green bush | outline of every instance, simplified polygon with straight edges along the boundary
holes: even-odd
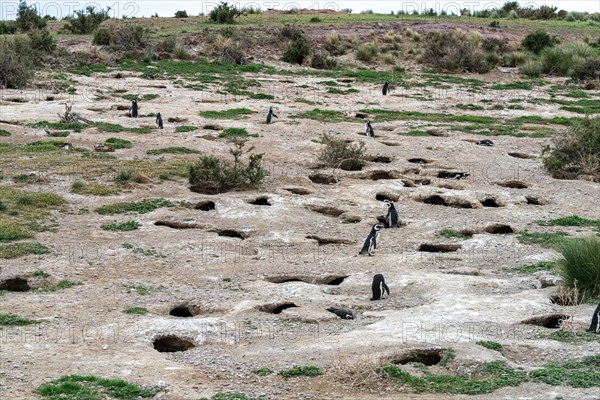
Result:
[[[558,42],[557,38],[550,36],[547,32],[542,29],[540,29],[528,34],[522,41],[522,46],[528,50],[533,52],[537,54],[541,52],[545,48],[554,46]]]
[[[567,288],[572,289],[577,288],[580,297],[580,301],[584,302],[591,298],[600,299],[600,241],[596,236],[583,239],[578,239],[566,241],[560,248],[560,252],[562,257],[559,261],[563,283]]]
[[[311,50],[310,44],[305,36],[301,35],[294,40],[288,47],[284,53],[282,59],[283,61],[294,64],[303,64],[304,60],[310,54]]]
[[[344,170],[360,170],[367,162],[367,157],[365,153],[365,144],[361,141],[353,144],[347,143],[343,140],[336,139],[324,133],[321,139],[321,143],[325,145],[318,156],[318,159],[329,167],[334,168],[340,168]]]
[[[155,46],[155,51],[157,52],[170,53],[170,54],[174,52],[177,46],[177,41],[175,36],[170,36],[160,39]]]
[[[556,137],[555,148],[545,147],[542,154],[550,154],[543,159],[544,166],[551,173],[554,178],[563,179],[575,179],[581,176],[585,176],[592,177],[596,182],[600,181],[600,116],[583,118],[579,123],[571,127],[567,133]]]
[[[541,52],[542,72],[546,74],[563,76],[567,75],[569,71],[573,66],[574,62],[571,53],[564,47],[549,47],[551,48],[546,48]]]
[[[262,158],[263,154],[251,154],[247,164],[243,163],[240,158],[243,153],[244,140],[234,139],[236,148],[229,150],[234,157],[234,162],[232,163],[225,161],[213,156],[203,156],[196,164],[189,166],[189,176],[190,190],[200,193],[207,194],[216,194],[231,191],[238,191],[254,189],[261,185],[269,173],[262,166]]]
[[[56,48],[56,41],[48,31],[44,29],[33,29],[28,32],[28,36],[30,40],[31,47],[36,50],[38,50],[43,53],[49,53],[53,52]]]
[[[490,59],[486,54],[480,47],[480,37],[469,35],[459,30],[447,32],[429,32],[426,37],[425,49],[423,55],[423,61],[437,69],[455,72],[463,71],[481,73],[489,72],[495,65],[488,62],[492,60],[497,63],[497,59]]]
[[[314,54],[311,61],[311,67],[317,69],[332,69],[336,68],[337,64],[337,60],[335,58],[331,58],[321,54]]]
[[[570,75],[572,79],[577,81],[596,80],[600,80],[600,59],[589,59],[581,63],[579,63],[574,66]]]
[[[188,18],[188,14],[186,10],[182,10],[184,11],[177,11],[175,14],[175,18]]]
[[[33,76],[35,69],[39,61],[39,57],[36,51],[32,49],[28,38],[20,37],[0,37],[0,71],[0,87],[13,88],[22,88],[26,87],[29,81]]]
[[[139,51],[145,48],[145,46],[148,41],[149,29],[141,25],[128,24],[126,25],[119,25],[112,24],[100,26],[94,33],[92,44],[99,45],[111,46],[112,49],[118,51],[135,50]]]
[[[229,6],[227,2],[222,2],[209,13],[209,20],[216,23],[223,24],[234,24],[235,20],[241,13],[235,6]]]
[[[41,17],[34,6],[28,6],[25,0],[21,0],[19,4],[17,17],[16,22],[18,29],[22,32],[27,32],[33,29],[44,29],[47,23],[46,20]]]
[[[14,34],[17,32],[18,28],[16,21],[0,21],[0,35],[10,34]]]
[[[359,46],[356,52],[355,57],[359,60],[365,62],[369,62],[373,60],[379,53],[379,49],[376,43],[374,42],[368,44]]]
[[[94,6],[89,6],[84,10],[75,11],[74,15],[67,18],[68,25],[64,25],[66,29],[75,34],[90,34],[95,31],[102,22],[110,18],[108,14],[109,9],[97,11]]]

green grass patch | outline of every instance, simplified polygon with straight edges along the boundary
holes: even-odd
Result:
[[[511,120],[515,123],[519,123],[542,124],[540,125],[551,124],[568,126],[572,126],[574,125],[582,120],[581,118],[573,118],[561,117],[545,118],[537,116],[522,116]]]
[[[124,139],[114,137],[110,137],[105,140],[105,145],[110,148],[115,149],[122,149],[131,148],[133,144],[129,141]]]
[[[163,288],[162,286],[156,287],[149,287],[142,285],[132,285],[134,286],[129,286],[126,288],[130,291],[134,291],[139,295],[143,296],[148,295]]]
[[[199,154],[202,152],[201,151],[185,147],[169,147],[165,148],[152,150],[148,150],[146,153],[149,155],[172,154]]]
[[[451,348],[442,351],[441,356],[441,358],[438,364],[441,366],[447,366],[456,357],[455,350]]]
[[[531,82],[518,81],[517,82],[513,82],[505,84],[498,84],[492,85],[490,89],[493,90],[531,90],[532,86]]]
[[[81,132],[82,129],[84,129],[84,125],[77,123],[52,123],[45,120],[41,121],[31,124],[29,124],[28,127],[35,128],[43,128],[47,127],[48,129],[55,130],[59,130],[63,131],[68,130],[77,132]]]
[[[0,242],[7,242],[29,238],[33,237],[32,233],[14,220],[7,219],[0,216]]]
[[[116,194],[120,191],[116,188],[102,184],[94,183],[86,183],[79,181],[75,181],[71,186],[71,192],[82,195],[107,196]]]
[[[32,276],[37,277],[45,278],[50,276],[50,274],[42,270],[36,270],[32,275]]]
[[[80,65],[69,67],[68,66],[67,71],[73,74],[83,75],[86,76],[90,76],[94,73],[103,73],[108,72],[111,70],[105,66],[107,65],[101,64],[94,64],[90,65]]]
[[[332,123],[347,122],[355,120],[347,116],[343,112],[331,110],[326,110],[315,108],[313,110],[289,116],[292,118],[298,118],[309,119],[328,123]]]
[[[458,104],[457,103],[456,108],[463,110],[478,111],[486,109],[482,106],[469,103],[470,104]]]
[[[219,392],[208,398],[204,397],[198,400],[267,400],[263,397],[250,397],[243,393],[239,392],[225,393]]]
[[[200,113],[200,116],[211,119],[238,119],[245,118],[249,115],[255,114],[256,112],[246,108],[235,108],[237,109],[232,109],[220,111],[205,111]]]
[[[570,386],[578,388],[588,388],[600,386],[600,355],[586,357],[583,361],[570,360],[566,360],[550,363],[544,366],[544,368],[530,372],[530,380],[534,382],[540,382],[555,386]]]
[[[499,352],[502,351],[503,347],[500,343],[495,342],[491,341],[482,341],[484,340],[476,342],[476,344],[477,344],[491,350],[494,350]]]
[[[141,224],[134,220],[130,220],[122,223],[103,224],[101,225],[101,229],[108,231],[130,231],[137,230],[141,225]]]
[[[358,90],[353,88],[347,89],[341,89],[333,87],[330,87],[327,91],[327,93],[334,94],[349,95],[347,94],[357,93],[360,91]]]
[[[321,372],[319,368],[315,366],[294,366],[293,368],[286,370],[279,371],[279,375],[286,379],[288,378],[302,376],[306,376],[313,377],[321,375]]]
[[[125,309],[123,312],[127,314],[140,315],[144,315],[148,313],[147,309],[142,307],[132,307]]]
[[[252,136],[256,137],[258,135],[252,135],[248,133],[246,129],[242,128],[226,128],[219,134],[219,138],[226,138],[241,137],[245,138],[246,137]]]
[[[450,229],[445,229],[441,231],[440,235],[446,238],[452,238],[467,239],[470,237],[469,236],[462,233],[462,232]]]
[[[10,137],[12,135],[11,132],[8,131],[3,129],[0,129],[0,137]]]
[[[565,232],[528,232],[527,231],[519,233],[517,237],[520,243],[527,244],[537,244],[546,247],[557,248],[567,241],[568,234]]]
[[[557,263],[554,261],[543,261],[533,264],[519,266],[507,269],[508,272],[522,274],[530,274],[541,271],[555,271],[557,268]]]
[[[149,199],[136,202],[124,202],[107,205],[96,208],[95,210],[98,214],[107,215],[135,213],[143,214],[151,212],[159,208],[168,207],[175,207],[176,204],[168,200],[160,198],[155,199]]]
[[[117,96],[130,101],[134,100],[141,101],[150,101],[155,99],[159,97],[159,95],[157,94],[144,94],[140,96],[141,95],[135,94],[127,94],[123,95]]]
[[[194,131],[198,129],[198,128],[194,126],[190,126],[184,125],[182,126],[180,126],[176,127],[175,132],[178,133],[182,133]]]
[[[588,332],[570,332],[562,330],[557,330],[549,334],[541,336],[541,337],[562,342],[569,343],[574,343],[593,342],[597,341],[600,342],[600,335],[594,333]]]
[[[375,116],[373,117],[378,121],[409,120],[424,120],[434,122],[465,122],[483,124],[490,124],[498,122],[496,118],[484,116],[459,115],[445,114],[402,111],[377,109],[363,109],[359,111]]]
[[[591,227],[600,228],[600,220],[591,220],[580,217],[575,215],[565,217],[546,221],[540,220],[536,221],[539,225],[544,226],[561,226],[565,227],[569,226],[576,227]]]
[[[126,128],[119,124],[109,123],[98,123],[94,126],[96,126],[99,132],[109,132],[113,133],[126,132],[142,134],[146,134],[152,131],[150,128]]]
[[[412,137],[419,136],[430,136],[427,132],[420,130],[412,130],[407,132],[401,133],[399,133],[399,135],[404,136],[414,136]]]
[[[39,387],[36,392],[43,397],[52,400],[99,400],[108,398],[112,398],[124,400],[137,400],[141,398],[152,398],[161,390],[157,388],[143,388],[137,385],[118,379],[110,379],[93,376],[68,375],[44,384]]]
[[[33,320],[22,318],[17,315],[8,313],[0,313],[0,326],[19,326],[35,324],[42,322],[40,321]]]
[[[59,283],[53,286],[40,288],[35,291],[40,292],[53,292],[64,289],[67,289],[77,285],[79,285],[79,283],[68,280],[61,280]]]
[[[274,371],[268,368],[259,368],[261,369],[256,369],[252,370],[253,373],[259,376],[266,376],[270,375],[274,373]]]

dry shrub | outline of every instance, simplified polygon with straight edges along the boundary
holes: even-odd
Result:
[[[386,379],[383,372],[378,372],[378,368],[381,364],[381,358],[373,356],[362,356],[358,359],[352,360],[345,356],[338,353],[333,356],[330,370],[337,381],[348,387],[355,388],[372,392],[380,392],[382,387],[382,381]]]

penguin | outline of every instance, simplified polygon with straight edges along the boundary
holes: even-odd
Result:
[[[477,141],[476,144],[477,145],[493,147],[494,145],[494,144],[491,140],[487,139],[482,139],[484,140]]]
[[[163,122],[162,117],[160,111],[156,116],[156,123],[158,127],[158,128],[163,129]]]
[[[388,94],[389,90],[389,83],[387,80],[384,84],[382,89],[382,93],[384,96]]]
[[[447,179],[452,179],[459,180],[465,178],[466,178],[470,175],[469,173],[457,172],[451,172],[453,173],[449,173],[444,177]]]
[[[272,122],[272,117],[278,118],[277,115],[274,114],[272,110],[272,106],[271,108],[270,106],[268,114],[266,118],[266,123],[269,124]]]
[[[599,303],[593,314],[592,319],[592,321],[589,329],[587,329],[587,332],[590,332],[600,334],[600,303]]]
[[[388,201],[387,199],[383,201],[387,204],[388,208],[388,212],[385,218],[385,223],[387,228],[398,228],[398,214],[393,203],[389,199]]]
[[[343,319],[353,320],[356,318],[355,317],[351,311],[350,311],[331,307],[326,310],[335,314],[340,318]]]
[[[374,137],[374,131],[371,125],[371,121],[370,120],[366,120],[365,127],[365,132],[366,136],[370,137]]]
[[[372,292],[373,296],[370,300],[372,301],[377,300],[381,300],[386,292],[389,297],[390,293],[389,288],[386,284],[384,278],[382,274],[376,274],[373,279],[372,286]]]
[[[359,255],[366,253],[370,256],[372,256],[374,251],[377,246],[377,242],[381,229],[385,227],[385,225],[381,223],[376,223],[372,228],[366,240],[365,241],[363,246],[359,253]]]
[[[138,107],[137,100],[133,99],[135,100],[132,100],[132,104],[129,111],[132,118],[137,118],[138,116]]]

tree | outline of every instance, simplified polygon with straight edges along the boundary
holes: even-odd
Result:
[[[222,24],[233,24],[238,16],[241,15],[241,11],[234,6],[229,6],[227,2],[221,2],[218,6],[209,13],[209,19],[210,21]]]
[[[33,29],[42,29],[46,27],[47,21],[40,16],[34,6],[27,6],[26,1],[22,0],[19,4],[18,13],[16,21],[18,27],[21,32],[27,32]]]

